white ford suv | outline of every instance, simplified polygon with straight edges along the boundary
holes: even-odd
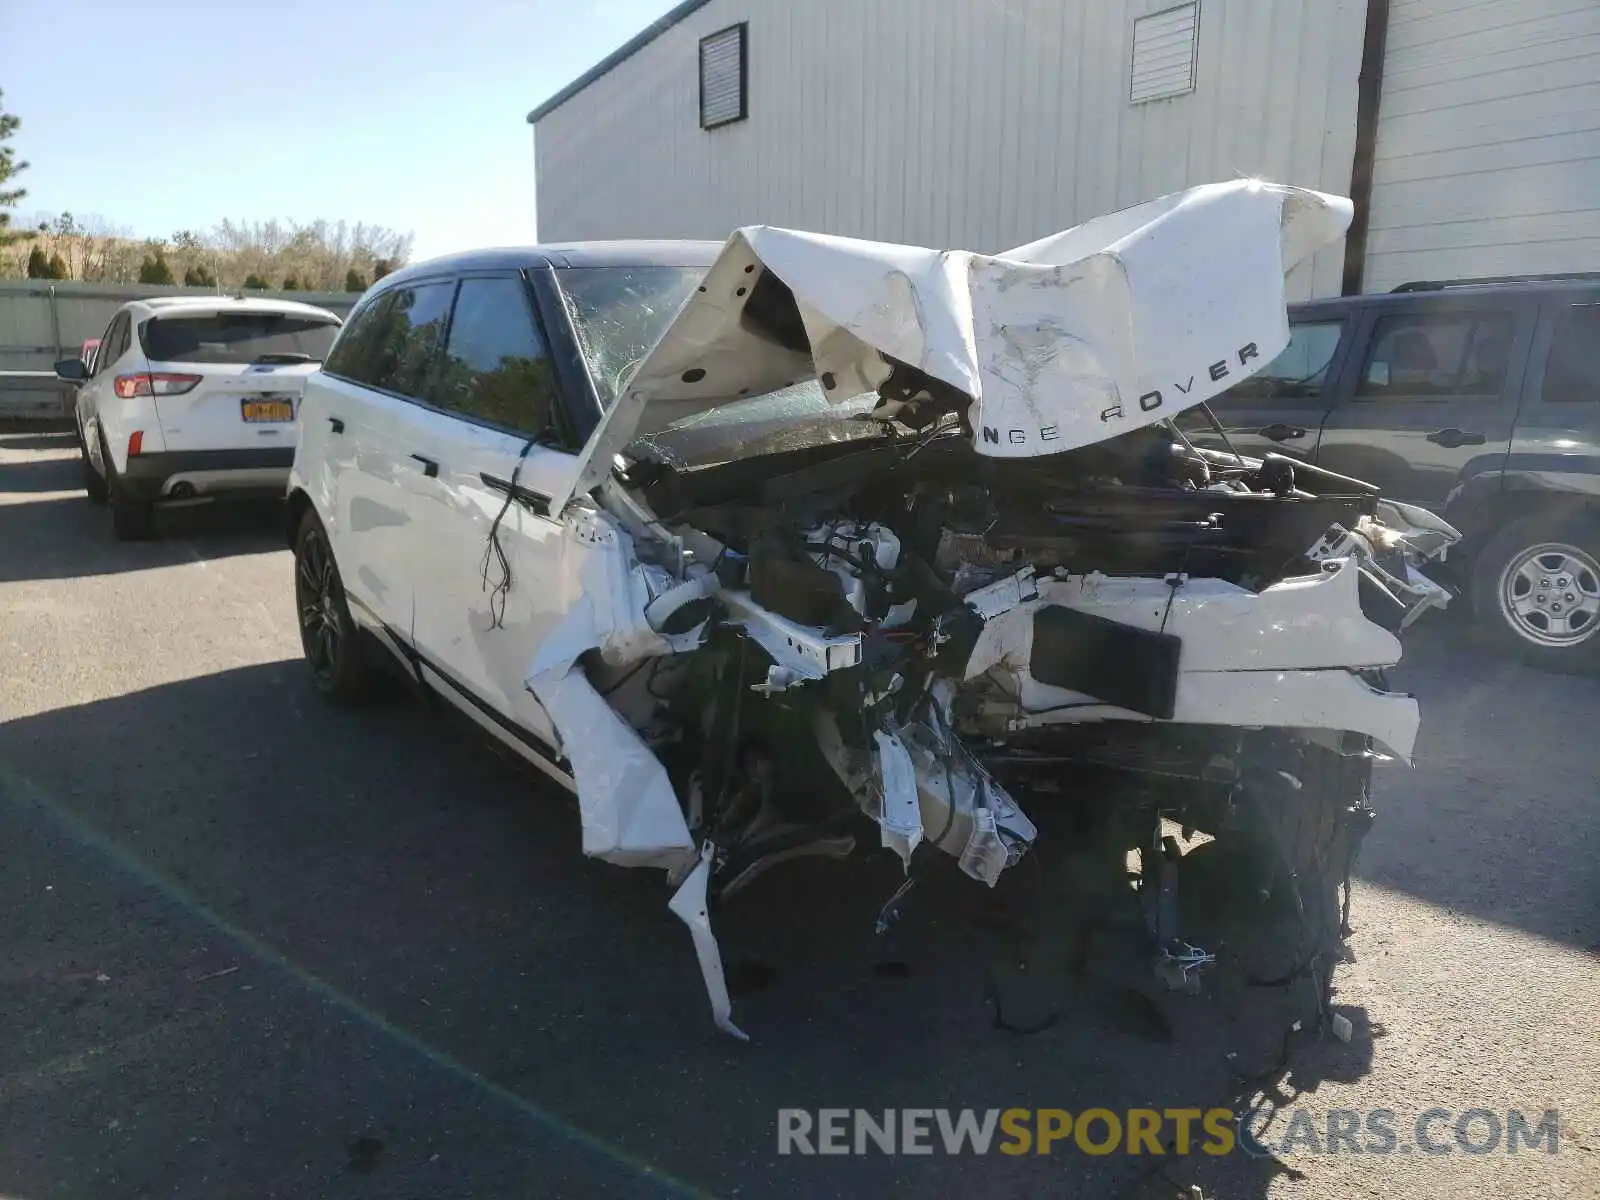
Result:
[[[282,495],[294,454],[297,403],[306,378],[327,354],[340,325],[339,317],[327,310],[297,302],[217,296],[176,296],[134,300],[122,306],[111,319],[90,365],[80,358],[57,363],[57,377],[79,384],[74,407],[86,492],[95,503],[109,501],[115,535],[124,540],[150,537],[157,505],[207,502],[218,497],[245,494]]]
[[[476,252],[419,264],[387,277],[362,299],[306,389],[286,514],[302,640],[314,686],[339,703],[365,698],[382,654],[577,794],[585,854],[669,872],[672,909],[690,928],[717,1025],[737,1034],[707,907],[788,858],[887,848],[909,875],[885,892],[887,922],[913,879],[944,855],[991,887],[1040,835],[1027,811],[1109,812],[1143,858],[1148,927],[1159,971],[1177,988],[1216,960],[1170,902],[1191,857],[1161,831],[1169,819],[1240,851],[1243,907],[1290,899],[1302,925],[1288,962],[1258,963],[1257,976],[1313,981],[1321,1017],[1344,929],[1339,896],[1367,821],[1371,762],[1411,756],[1419,718],[1415,700],[1384,685],[1405,625],[1448,597],[1416,569],[1459,536],[1427,512],[1383,500],[1371,486],[1295,461],[1196,448],[1170,420],[1265,366],[1288,344],[1283,273],[1344,232],[1348,200],[1245,180],[1174,195],[995,257],[748,227],[725,243],[612,243]]]

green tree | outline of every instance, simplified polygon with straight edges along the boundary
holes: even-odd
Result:
[[[36,244],[30,250],[27,261],[26,268],[27,277],[31,279],[50,279],[48,259],[42,247]]]
[[[157,246],[150,255],[146,256],[141,263],[138,280],[142,284],[164,285],[169,286],[175,284],[175,278],[162,247]]]
[[[65,280],[71,277],[66,263],[59,253],[51,253],[48,264],[49,272],[48,278],[59,280]]]
[[[217,281],[213,273],[204,264],[196,264],[185,269],[183,282],[185,286],[213,288],[217,286]]]
[[[344,291],[354,293],[364,292],[368,286],[366,279],[353,267],[347,271]]]
[[[288,291],[301,290],[299,280],[293,275],[289,275],[284,279],[281,290]]]
[[[381,258],[375,261],[373,267],[373,282],[375,283],[395,270],[395,264],[391,259]]]
[[[20,119],[0,108],[0,247],[32,235],[12,231],[10,211],[27,194],[25,189],[6,186],[10,180],[28,166],[26,162],[17,159],[13,148],[5,144],[20,126]],[[3,90],[0,90],[0,101],[3,101]]]
[[[242,285],[244,289],[257,290],[267,290],[271,287],[266,279],[256,272],[251,272],[246,277]]]

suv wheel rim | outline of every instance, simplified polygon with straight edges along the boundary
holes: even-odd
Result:
[[[1523,638],[1538,645],[1568,647],[1587,640],[1600,630],[1600,565],[1589,553],[1563,543],[1544,543],[1527,548],[1512,559],[1501,573],[1498,591],[1501,610],[1510,627]]]
[[[338,664],[342,641],[342,629],[338,609],[338,587],[333,558],[321,532],[310,532],[303,542],[296,571],[296,587],[300,626],[304,649],[313,671],[320,675],[332,675]]]

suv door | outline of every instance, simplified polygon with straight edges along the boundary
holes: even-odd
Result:
[[[445,345],[423,403],[413,406],[402,422],[407,452],[423,465],[408,567],[416,586],[415,646],[422,665],[481,716],[485,705],[500,719],[490,725],[524,743],[529,730],[548,745],[555,743],[553,726],[524,683],[537,645],[551,632],[571,598],[559,588],[562,527],[548,512],[549,497],[571,485],[578,461],[557,430],[557,389],[550,355],[525,279],[515,272],[465,276],[460,280]]]
[[[1332,404],[1331,390],[1337,379],[1357,313],[1347,307],[1345,311],[1308,309],[1291,314],[1290,342],[1278,356],[1254,375],[1212,400],[1210,406],[1228,435],[1226,445],[1202,415],[1193,410],[1180,417],[1180,427],[1193,440],[1214,449],[1226,449],[1228,444],[1243,453],[1255,456],[1273,452],[1309,459],[1315,451],[1324,416]]]
[[[1391,498],[1435,508],[1441,506],[1456,484],[1480,473],[1503,471],[1534,326],[1535,306],[1518,297],[1484,296],[1408,296],[1405,304],[1375,304],[1362,321],[1354,345],[1357,373],[1325,420],[1314,461],[1328,469],[1376,484]]]
[[[301,410],[301,436],[307,440],[296,461],[307,464],[325,463],[327,496],[324,510],[335,514],[330,532],[347,596],[397,640],[408,641],[413,628],[414,582],[408,562],[421,504],[427,500],[422,464],[415,459],[404,425],[419,396],[424,395],[448,317],[455,282],[448,279],[425,279],[393,286],[371,298],[352,317],[349,330],[334,348],[323,372],[313,376]],[[307,484],[315,490],[318,481],[308,477]]]
[[[105,464],[101,461],[102,411],[105,406],[115,403],[113,367],[125,348],[130,319],[126,312],[118,312],[113,317],[101,339],[96,355],[92,375],[79,387],[76,401],[78,420],[90,457],[105,475]],[[105,433],[104,441],[110,442],[110,433]]]

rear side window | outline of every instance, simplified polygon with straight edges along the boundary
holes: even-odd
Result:
[[[209,363],[243,365],[257,362],[265,356],[304,356],[304,361],[323,362],[340,328],[333,319],[301,314],[261,312],[228,312],[192,316],[152,317],[140,326],[139,335],[146,357],[153,362]]]
[[[417,399],[427,399],[431,375],[449,315],[455,286],[451,281],[396,288],[376,330],[368,382],[381,389]]]
[[[119,314],[112,322],[102,339],[102,343],[96,352],[95,367],[96,374],[104,371],[121,356],[126,347],[125,332],[129,329],[130,318],[125,314]]]
[[[537,328],[524,283],[515,277],[468,278],[461,282],[450,327],[447,346],[430,399],[438,407],[534,436],[552,427],[555,387],[549,355]]]
[[[378,349],[393,298],[393,292],[385,292],[358,306],[350,316],[324,363],[325,372],[356,382],[371,384],[374,380]]]
[[[1567,403],[1600,401],[1600,304],[1572,305],[1560,314],[1545,369],[1541,399],[1546,402]]]
[[[1498,398],[1503,394],[1515,326],[1515,314],[1508,312],[1426,313],[1382,317],[1376,324],[1356,395],[1362,399],[1479,397]]]
[[[1316,398],[1321,394],[1345,327],[1345,321],[1301,321],[1291,325],[1289,342],[1285,349],[1257,373],[1229,390],[1223,399],[1229,403],[1274,400],[1290,397]]]

